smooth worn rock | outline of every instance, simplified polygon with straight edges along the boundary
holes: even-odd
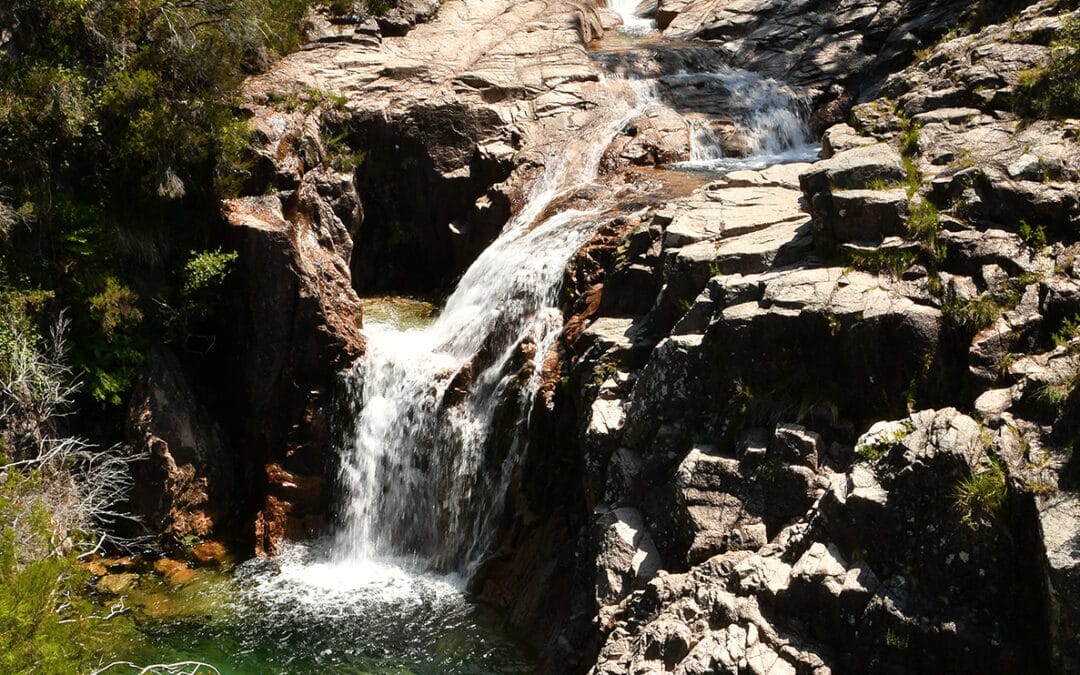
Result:
[[[1062,672],[1070,672],[1080,665],[1080,652],[1073,637],[1080,626],[1080,608],[1077,603],[1080,593],[1080,499],[1074,493],[1060,492],[1037,500],[1039,529],[1046,556],[1045,565],[1046,582],[1049,595],[1049,624],[1052,635],[1052,657],[1055,668]]]

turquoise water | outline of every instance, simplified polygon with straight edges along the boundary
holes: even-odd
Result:
[[[133,600],[145,646],[131,660],[144,664],[195,660],[214,665],[221,674],[392,673],[530,673],[535,662],[501,630],[499,618],[491,611],[470,601],[460,589],[459,580],[414,571],[407,560],[340,564],[328,561],[326,550],[296,546],[274,560],[253,560],[240,566],[230,575],[204,575],[187,586],[167,591],[153,591]]]

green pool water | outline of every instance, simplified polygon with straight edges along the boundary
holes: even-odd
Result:
[[[195,581],[178,589],[144,581],[127,597],[138,624],[141,645],[124,659],[145,665],[194,660],[214,665],[221,674],[320,673],[433,673],[530,673],[535,662],[501,630],[499,618],[486,608],[471,602],[461,590],[458,580],[415,572],[406,561],[332,563],[325,549],[295,546],[276,559],[248,561],[230,573],[201,573]]]

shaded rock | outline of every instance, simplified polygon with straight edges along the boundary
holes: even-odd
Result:
[[[1079,601],[1080,595],[1080,497],[1072,493],[1060,492],[1051,496],[1039,499],[1037,508],[1040,534],[1045,551],[1045,570],[1048,592],[1053,666],[1061,672],[1070,672],[1080,665],[1080,652],[1074,639],[1080,623]]]
[[[225,521],[234,506],[235,457],[226,450],[223,434],[202,406],[186,379],[178,361],[170,352],[159,349],[151,353],[129,403],[127,436],[133,450],[147,454],[147,458],[134,466],[136,481],[133,502],[135,512],[143,517],[149,526],[158,528],[175,542],[189,536],[202,537],[236,524]]]

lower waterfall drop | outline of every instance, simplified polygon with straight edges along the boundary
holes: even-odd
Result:
[[[513,427],[524,424],[540,379],[543,361],[563,327],[557,296],[567,260],[589,239],[601,221],[596,211],[565,210],[541,217],[561,194],[595,179],[603,152],[628,121],[653,100],[646,82],[629,82],[638,95],[636,104],[582,134],[590,140],[582,149],[554,148],[542,177],[535,184],[525,207],[469,268],[434,323],[425,328],[406,330],[375,324],[367,327],[368,352],[348,378],[355,411],[353,430],[342,459],[341,478],[345,493],[343,524],[333,541],[333,560],[340,562],[396,558],[398,563],[421,569],[466,573],[480,559],[490,538],[490,525],[516,462],[518,436]],[[500,425],[509,437],[497,439],[492,434]]]

